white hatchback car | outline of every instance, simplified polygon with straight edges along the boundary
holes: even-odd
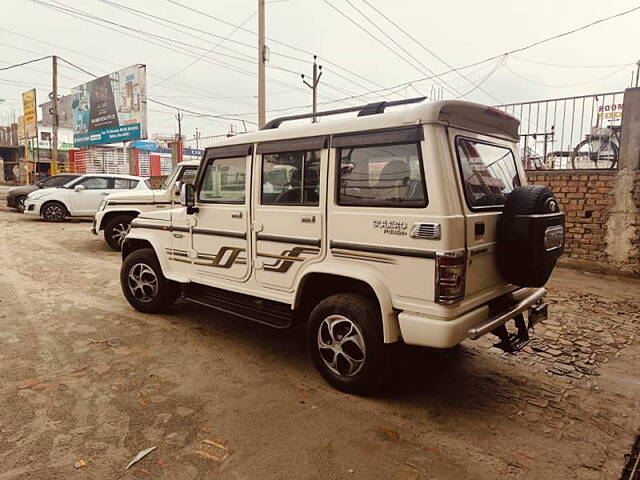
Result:
[[[86,174],[69,182],[61,187],[42,189],[29,194],[25,202],[24,214],[40,216],[46,221],[55,222],[63,221],[67,216],[78,217],[87,217],[95,214],[102,200],[110,194],[127,190],[151,190],[145,178],[130,175],[110,174]]]

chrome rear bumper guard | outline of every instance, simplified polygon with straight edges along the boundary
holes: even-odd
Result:
[[[539,288],[533,293],[522,299],[513,307],[507,311],[490,318],[481,324],[468,330],[467,335],[469,339],[475,340],[491,332],[497,328],[503,325],[508,321],[521,314],[525,311],[533,307],[540,302],[547,292],[546,288]],[[519,299],[518,291],[514,291],[511,295],[514,299]],[[534,319],[539,321],[539,318]]]

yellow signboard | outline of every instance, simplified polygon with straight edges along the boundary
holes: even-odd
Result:
[[[18,140],[20,144],[25,138],[25,134],[26,134],[25,130],[24,121],[24,116],[19,116],[17,119],[17,130]]]
[[[24,117],[24,122],[26,135],[29,139],[37,136],[37,121],[36,98],[36,90],[32,89],[22,94]]]

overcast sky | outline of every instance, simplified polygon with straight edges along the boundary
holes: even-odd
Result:
[[[468,80],[452,72],[438,80],[419,80],[450,68],[426,50],[430,50],[453,67],[467,65],[640,5],[638,0],[601,1],[597,0],[540,0],[533,2],[506,0],[466,0],[439,2],[420,0],[266,0],[266,31],[271,54],[267,72],[267,119],[280,115],[289,107],[305,107],[287,112],[309,111],[311,92],[301,82],[300,73],[311,73],[312,53],[316,53],[325,70],[320,83],[320,102],[328,102],[406,83],[411,85],[367,95],[355,100],[327,103],[326,108],[422,94],[430,96],[436,85],[443,89],[445,98],[463,98],[491,105],[546,98],[622,90],[629,86],[640,52],[640,10],[508,57],[463,70]],[[179,3],[226,21],[229,25],[166,0],[41,0],[55,5],[156,35],[152,37],[130,31],[130,37],[115,25],[97,25],[27,0],[3,0],[0,30],[0,67],[54,53],[99,76],[135,63],[147,64],[149,98],[194,111],[257,121],[256,36],[231,26],[241,24],[252,32],[257,30],[257,0],[175,0]],[[0,72],[1,124],[14,112],[20,114],[20,92],[36,86],[40,103],[50,92],[51,64],[50,60]],[[183,132],[192,137],[197,126],[204,136],[227,133],[231,124],[242,130],[241,122],[188,116],[183,120]],[[177,127],[173,109],[149,101],[149,133],[175,134]],[[89,81],[92,77],[62,63],[60,70],[61,93],[67,94],[73,86]],[[378,14],[373,6],[420,42],[421,47]],[[154,19],[138,13],[124,11],[112,4],[120,4],[159,17]],[[197,30],[162,23],[162,19],[180,23]],[[366,20],[356,9],[374,21],[379,30]]]

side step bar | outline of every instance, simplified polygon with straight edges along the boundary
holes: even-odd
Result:
[[[546,288],[540,288],[519,302],[513,307],[507,311],[490,318],[479,326],[469,329],[467,335],[469,339],[475,340],[491,332],[497,328],[503,325],[508,321],[521,314],[535,305],[540,302],[547,292]]]
[[[183,299],[196,303],[227,313],[276,328],[283,329],[291,326],[293,313],[289,304],[283,303],[219,289],[191,282],[183,287]]]

